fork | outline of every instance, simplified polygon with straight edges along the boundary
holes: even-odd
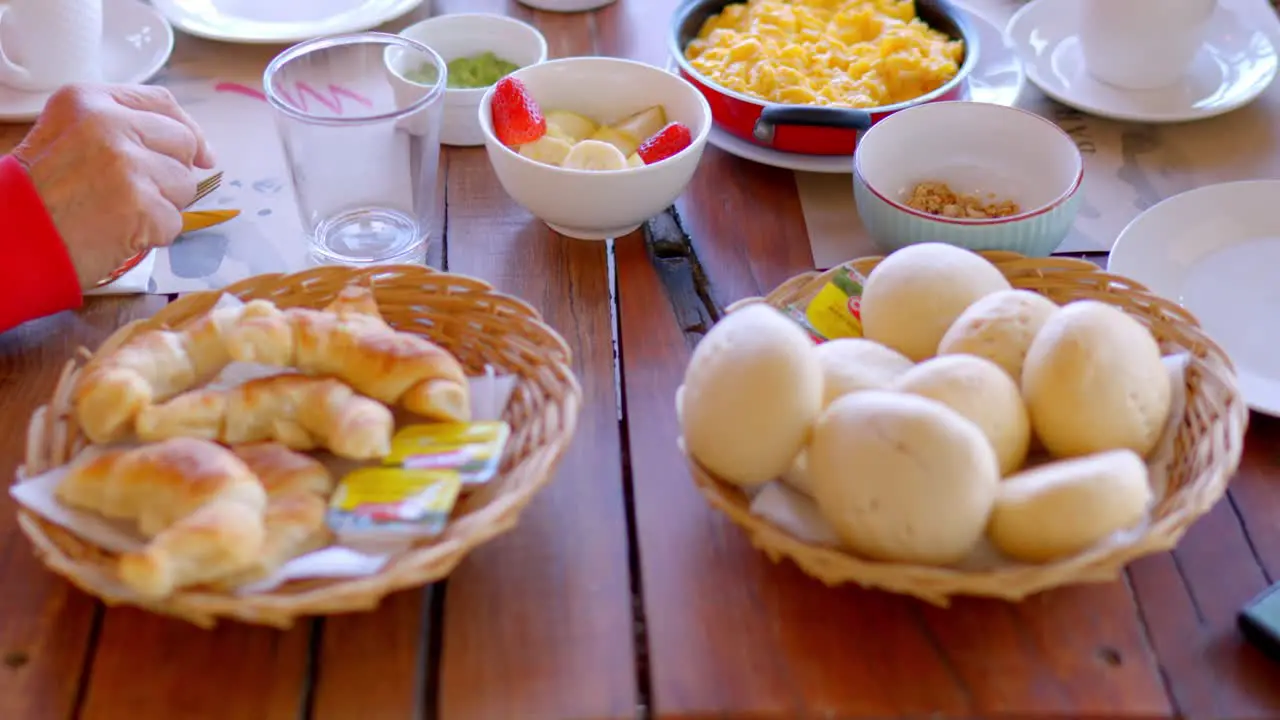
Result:
[[[219,188],[223,177],[223,172],[219,171],[213,175],[200,181],[197,185],[197,190],[194,197],[184,210],[190,207],[206,197]]]
[[[220,171],[202,180],[197,185],[196,193],[192,200],[184,209],[189,208],[215,191],[220,187],[224,172]],[[102,287],[111,283],[118,279],[138,265],[150,250],[145,250],[130,258],[118,268],[103,279],[99,281],[95,287]]]

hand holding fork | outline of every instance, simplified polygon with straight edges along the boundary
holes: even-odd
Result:
[[[183,219],[179,210],[203,189],[210,193],[216,184],[199,186],[194,179],[195,171],[213,168],[213,157],[198,126],[163,88],[152,86],[70,85],[52,94],[35,126],[14,154],[27,168],[37,192],[65,244],[81,288],[92,288],[130,257],[170,243],[182,231]]]

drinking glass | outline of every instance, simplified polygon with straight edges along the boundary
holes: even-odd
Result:
[[[370,32],[321,38],[296,45],[275,57],[264,74],[265,94],[273,107],[303,227],[309,236],[313,257],[321,262],[361,265],[392,262],[410,262],[423,259],[436,208],[439,137],[447,75],[446,64],[434,50],[411,39],[383,33]]]

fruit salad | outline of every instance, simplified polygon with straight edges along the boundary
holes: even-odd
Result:
[[[692,136],[688,127],[679,122],[668,122],[665,109],[657,104],[611,124],[604,124],[580,114],[562,110],[543,111],[518,79],[506,77],[497,84],[491,106],[494,131],[500,141],[527,158],[544,164],[571,169],[599,171],[614,171],[654,164],[677,154],[692,144]]]

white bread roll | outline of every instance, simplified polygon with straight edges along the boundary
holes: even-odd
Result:
[[[938,346],[937,355],[967,354],[986,358],[1004,369],[1015,382],[1020,382],[1024,359],[1032,341],[1049,318],[1058,310],[1058,306],[1046,297],[1020,288],[996,292],[979,299],[967,308],[948,329]]]
[[[1112,449],[1129,448],[1145,458],[1158,443],[1171,408],[1172,390],[1169,375],[1161,359],[1159,346],[1145,326],[1119,309],[1094,300],[1082,300],[1064,306],[1048,320],[1031,345],[1024,364],[1021,386],[1035,434],[1050,453],[1059,457],[1081,456]]]
[[[810,337],[796,324],[768,305],[753,305],[731,313],[716,324],[698,344],[687,367],[678,410],[686,450],[706,468],[725,481],[748,487],[758,485],[785,474],[804,444],[822,403],[822,376]]]
[[[862,338],[840,338],[817,345],[815,349],[823,373],[824,393],[824,406],[845,394],[862,390],[887,388],[894,380],[913,366],[912,361],[905,356],[878,343]]]
[[[1031,435],[1030,424],[1018,385],[996,364],[986,359],[970,355],[949,355],[936,357],[919,364],[898,378],[892,389],[917,395],[941,402],[975,424],[984,434],[996,453],[1001,475],[1007,475],[1021,468],[1026,461]]]
[[[967,556],[982,537],[1000,479],[997,462],[992,448],[977,426],[942,404],[925,398],[895,392],[870,390],[842,396],[826,409],[815,425],[808,451],[808,474],[813,495],[823,517],[850,550],[871,559],[934,565],[954,564]]]
[[[1114,450],[1092,455],[1058,461],[1026,470],[1006,479],[1000,486],[988,528],[988,535],[993,544],[1009,557],[1031,563],[1048,562],[1072,556],[1084,551],[1118,531],[1133,527],[1142,521],[1153,499],[1146,466],[1142,458],[1130,450]]]
[[[962,312],[977,300],[992,293],[1010,288],[1009,283],[995,266],[973,252],[942,243],[921,243],[900,249],[882,260],[869,275],[862,294],[860,310],[865,337],[898,351],[917,362],[933,356],[944,334]]]

